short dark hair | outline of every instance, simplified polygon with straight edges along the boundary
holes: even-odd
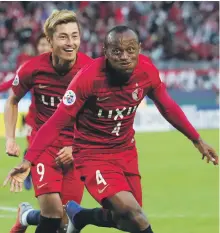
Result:
[[[104,44],[105,48],[108,44],[108,36],[112,33],[122,33],[127,31],[131,31],[134,32],[134,33],[136,36],[139,43],[139,37],[137,31],[126,25],[118,25],[120,26],[116,26],[112,28],[112,29],[108,31],[105,37],[104,42]]]
[[[38,45],[41,39],[46,38],[46,35],[43,33],[42,33],[37,37],[36,41],[36,45]]]

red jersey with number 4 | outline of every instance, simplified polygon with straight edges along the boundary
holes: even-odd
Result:
[[[133,124],[136,111],[143,98],[158,86],[163,85],[159,77],[159,72],[146,56],[139,55],[139,62],[128,82],[123,87],[113,87],[109,85],[105,72],[106,61],[104,57],[96,59],[89,65],[83,68],[74,79],[69,86],[60,106],[62,108],[70,115],[76,119],[76,122],[74,130],[74,145],[83,151],[89,149],[88,153],[106,153],[115,151],[117,152],[134,146],[134,133]]]
[[[22,98],[28,91],[32,89],[32,93],[34,96],[35,105],[36,109],[35,122],[35,126],[34,130],[38,130],[52,115],[55,111],[63,96],[69,84],[73,78],[81,68],[93,59],[82,53],[78,53],[76,62],[70,71],[66,74],[62,75],[57,73],[52,64],[51,57],[51,53],[45,53],[32,59],[22,66],[18,71],[14,79],[12,88],[16,96]],[[63,145],[72,145],[73,129],[72,125],[68,125],[67,127],[63,129],[59,138],[62,142]]]

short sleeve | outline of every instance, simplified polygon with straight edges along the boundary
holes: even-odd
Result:
[[[33,69],[32,70],[29,63],[30,62],[26,63],[17,70],[13,81],[12,84],[12,89],[16,96],[20,98],[21,98],[33,87],[33,83],[32,79]]]
[[[68,114],[75,118],[77,114],[83,106],[84,104],[91,95],[92,97],[92,82],[93,78],[91,77],[91,73],[86,67],[81,69],[73,79],[69,85],[66,92],[63,97],[63,99],[59,106],[59,108],[61,108],[65,110]]]

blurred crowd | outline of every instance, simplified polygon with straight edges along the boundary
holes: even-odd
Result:
[[[82,28],[82,38],[81,51],[85,52],[92,57],[97,57],[102,55],[102,43],[107,30],[116,25],[125,24],[137,30],[142,43],[143,53],[149,56],[154,60],[162,60],[175,59],[187,61],[198,61],[202,60],[211,61],[219,59],[219,2],[204,1],[198,2],[138,2],[133,1],[127,2],[81,2],[74,1],[68,2],[23,2],[0,2],[0,71],[6,71],[16,69],[16,65],[19,59],[26,55],[33,56],[36,54],[35,47],[35,42],[37,37],[42,30],[44,22],[54,9],[67,9],[75,11],[78,14]]]

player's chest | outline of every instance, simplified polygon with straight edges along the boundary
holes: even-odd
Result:
[[[71,75],[66,76],[62,77],[47,75],[49,76],[43,76],[39,75],[35,78],[33,90],[34,88],[34,94],[38,102],[46,106],[57,107],[57,106],[60,102],[68,86],[71,81],[73,76]]]
[[[120,88],[105,88],[97,89],[92,101],[91,105],[93,112],[98,118],[102,118],[102,117],[110,119],[113,118],[114,120],[128,118],[135,114],[136,110],[138,106],[146,95],[149,90],[150,86],[150,82],[146,81],[141,81],[133,82],[127,86]]]

